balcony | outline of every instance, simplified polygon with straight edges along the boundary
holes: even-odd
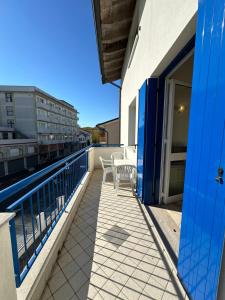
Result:
[[[62,299],[164,299],[187,299],[175,273],[175,269],[171,262],[151,221],[144,208],[132,194],[128,187],[121,188],[117,195],[110,177],[106,184],[102,184],[102,172],[100,168],[99,156],[109,159],[112,152],[124,151],[122,147],[96,147],[81,151],[79,156],[69,162],[38,188],[27,196],[23,196],[24,210],[28,199],[27,209],[34,208],[34,204],[31,199],[35,199],[34,193],[38,192],[38,200],[46,187],[50,185],[51,197],[50,202],[54,199],[58,204],[46,215],[43,224],[40,217],[41,206],[35,227],[32,220],[27,221],[26,227],[31,229],[28,237],[20,241],[24,252],[27,256],[23,256],[23,260],[18,260],[18,254],[13,246],[14,260],[14,267],[17,271],[16,275],[17,283],[17,299]],[[16,201],[8,211],[15,212],[21,202]],[[11,230],[11,239],[15,247],[15,231]],[[135,157],[135,151],[130,149],[128,155]],[[60,182],[58,187],[53,188],[52,183]],[[42,237],[44,242],[39,244],[31,241],[40,241]],[[17,261],[17,268],[15,268],[15,256]],[[7,284],[7,291],[11,285]],[[14,216],[14,222],[17,223]]]

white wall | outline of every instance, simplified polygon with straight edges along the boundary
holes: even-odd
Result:
[[[147,78],[160,75],[162,72],[192,37],[195,33],[195,29],[197,6],[197,0],[145,0],[141,0],[138,2],[141,7],[145,3],[142,15],[139,13],[141,17],[139,24],[140,28],[138,41],[131,64],[128,69],[129,55],[132,41],[128,42],[127,52],[123,68],[122,80],[121,103],[121,143],[128,145],[128,126],[129,106],[136,96],[138,100],[138,91],[143,83]],[[137,29],[137,25],[133,23],[130,37],[134,36],[134,33]],[[138,122],[138,118],[136,118],[136,123]]]

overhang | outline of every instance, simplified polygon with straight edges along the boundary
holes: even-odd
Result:
[[[131,25],[136,2],[136,0],[92,0],[93,4],[93,10],[95,23],[96,35],[97,40],[100,64],[102,79],[103,83],[111,82],[117,80],[121,78],[121,73],[126,49]]]

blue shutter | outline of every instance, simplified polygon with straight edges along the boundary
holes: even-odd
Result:
[[[139,96],[138,117],[138,134],[137,155],[137,196],[142,202],[143,198],[143,182],[144,162],[145,132],[145,120],[146,100],[147,86],[147,82],[146,80],[139,91]]]
[[[225,169],[225,63],[224,11],[225,0],[201,0],[199,4],[195,54],[194,73],[193,81],[187,158],[183,209],[178,267],[178,274],[192,298],[197,300],[206,299],[216,299],[217,295],[219,278],[223,248],[225,228],[225,183],[215,181],[220,167]]]
[[[158,80],[155,78],[150,78],[143,84],[139,92],[139,108],[138,131],[137,170],[138,174],[137,191],[137,195],[140,200],[145,204],[153,204],[155,199],[154,196],[154,175],[155,171],[154,167],[155,153],[155,142],[156,120],[157,93],[157,84]]]

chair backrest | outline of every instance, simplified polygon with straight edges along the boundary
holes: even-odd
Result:
[[[107,160],[103,159],[101,156],[99,157],[103,170],[108,167],[112,167],[113,163],[112,160]]]
[[[121,165],[116,167],[116,175],[120,174],[119,175],[119,178],[122,180],[128,180],[128,181],[132,178],[130,177],[134,178],[136,173],[136,167],[132,165]]]
[[[124,159],[124,153],[122,152],[115,152],[111,154],[111,157],[113,161],[119,159],[117,160]]]

